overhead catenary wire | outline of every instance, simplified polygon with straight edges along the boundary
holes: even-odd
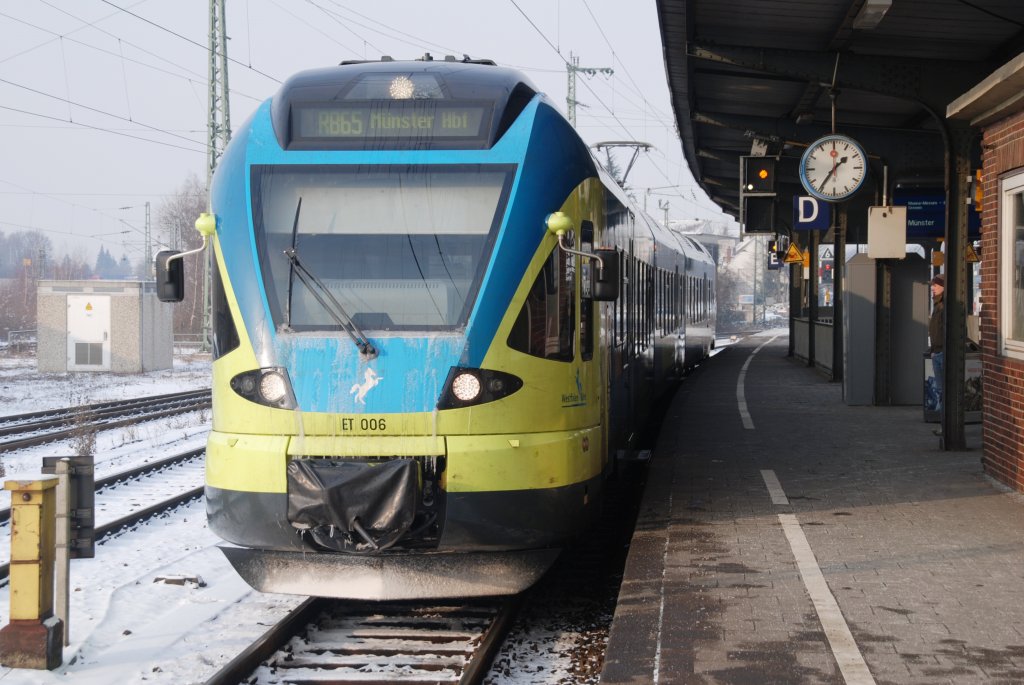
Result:
[[[199,83],[205,87],[207,83],[205,75],[188,69],[116,34],[88,23],[83,19],[61,8],[53,7],[71,18],[84,23],[82,28],[90,27],[132,48],[173,66],[183,73],[178,73],[104,48],[69,36],[73,31],[62,34],[0,11],[0,17],[22,24],[38,31],[51,34],[54,38],[27,50],[0,60],[3,63],[60,39],[109,56],[176,78],[192,83]],[[265,98],[253,96],[233,88],[232,94],[260,103]]]
[[[37,117],[71,124],[75,126],[93,130],[105,132],[137,140],[192,152],[198,152],[202,154],[206,154],[205,148],[201,150],[163,141],[143,137],[120,131],[87,124],[69,119],[63,119],[53,116],[27,110],[4,105],[0,105],[0,109]]]
[[[143,122],[109,112],[62,97],[48,93],[26,85],[14,82],[0,77],[0,82],[15,87],[49,98],[57,100],[89,111],[120,120],[129,122],[147,129],[200,145],[202,142]],[[69,122],[78,123],[73,121],[69,111]]]
[[[508,0],[537,33],[551,48],[568,67],[569,64],[558,48],[514,0]],[[630,137],[635,137],[629,128],[592,88],[588,82],[584,80],[581,83],[610,115],[624,133]],[[680,193],[676,196],[686,202],[707,211],[722,212],[718,206],[713,208],[694,200],[688,199]],[[672,183],[667,173],[650,160],[652,165],[667,182]],[[605,123],[605,127],[610,131],[617,132],[613,128]]]
[[[135,13],[108,0],[99,0],[102,2],[163,31],[179,38],[209,53],[209,47],[162,25],[141,15]],[[281,80],[256,68],[242,62],[229,56],[218,53],[218,56],[224,57],[230,62],[238,65],[275,82],[280,84]]]

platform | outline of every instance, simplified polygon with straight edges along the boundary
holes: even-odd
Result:
[[[968,452],[942,452],[934,425],[923,423],[921,407],[850,407],[843,402],[841,385],[787,357],[787,338],[753,335],[723,350],[684,381],[669,410],[653,456],[610,635],[601,683],[901,683],[1024,683],[1024,498],[989,479],[981,470],[981,425],[967,425]]]

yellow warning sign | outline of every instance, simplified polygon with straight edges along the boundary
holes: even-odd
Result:
[[[968,243],[965,250],[965,256],[966,262],[971,263],[975,263],[980,262],[980,259],[972,244]]]
[[[783,261],[787,264],[803,262],[804,256],[795,243],[790,243],[788,250]]]
[[[91,304],[92,303],[87,303],[85,309],[88,312],[92,311],[93,307]]]

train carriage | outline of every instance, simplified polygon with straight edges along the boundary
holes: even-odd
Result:
[[[599,165],[564,116],[519,73],[484,61],[434,61],[355,63],[297,74],[234,134],[215,175],[208,228],[213,245],[213,424],[206,457],[206,497],[211,528],[228,542],[223,551],[244,579],[259,590],[373,599],[509,594],[528,587],[548,568],[567,541],[584,531],[597,510],[616,453],[627,451],[654,395],[711,349],[714,326],[714,265],[706,249],[646,218]],[[158,255],[159,287],[167,300],[180,297],[180,254]]]

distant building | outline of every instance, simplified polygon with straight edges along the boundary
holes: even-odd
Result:
[[[173,363],[173,306],[157,300],[154,282],[85,280],[77,281],[39,280],[37,292],[37,340],[38,368],[40,372],[99,371],[134,373],[171,368]]]

